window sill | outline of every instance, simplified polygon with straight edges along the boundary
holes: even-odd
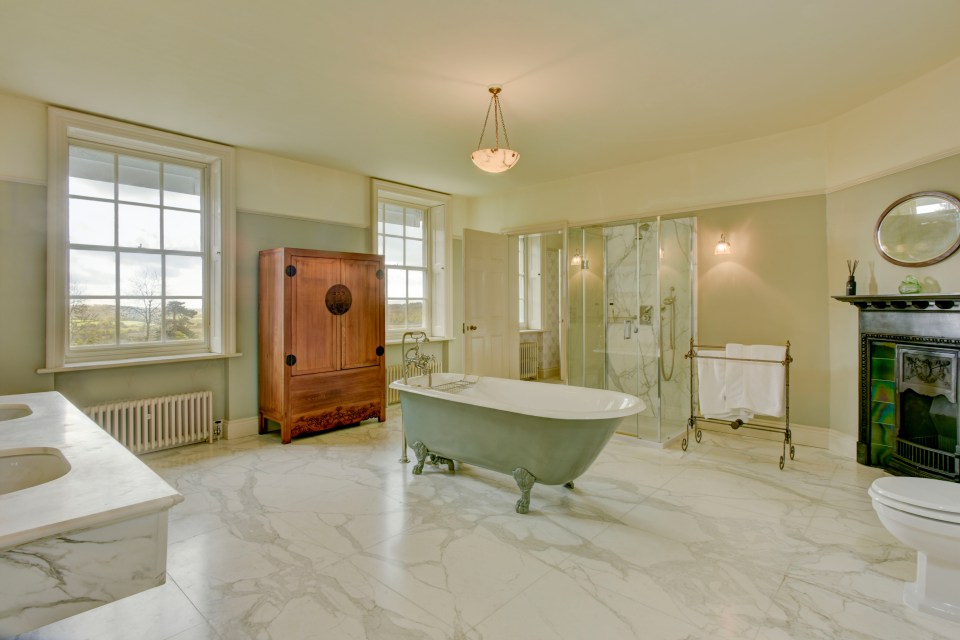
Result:
[[[184,362],[221,359],[240,357],[243,353],[217,354],[206,353],[200,354],[146,357],[112,361],[83,362],[64,365],[59,367],[37,369],[38,374],[60,373],[100,369]]]

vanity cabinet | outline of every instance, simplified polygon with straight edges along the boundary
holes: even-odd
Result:
[[[283,444],[299,435],[352,424],[374,417],[386,421],[384,266],[382,256],[376,255],[284,248],[276,248],[259,252],[259,432],[266,432],[268,419],[280,423]]]

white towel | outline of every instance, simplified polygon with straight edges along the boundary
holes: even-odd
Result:
[[[744,392],[743,407],[757,414],[776,417],[784,416],[785,409],[784,394],[785,368],[781,363],[786,357],[786,347],[774,345],[751,345],[745,348],[745,357],[752,359],[769,360],[776,362],[752,362],[744,363],[743,372]]]
[[[725,352],[728,359],[725,364],[725,408],[731,418],[739,418],[744,421],[753,418],[753,411],[749,408],[745,377],[745,363],[732,358],[747,358],[747,349],[742,344],[734,343],[728,343]]]
[[[729,413],[726,408],[724,391],[725,367],[725,361],[721,358],[725,357],[725,351],[720,350],[698,351],[697,365],[699,406],[701,414],[706,418],[727,418]]]

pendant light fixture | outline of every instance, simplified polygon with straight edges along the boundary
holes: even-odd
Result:
[[[477,149],[471,155],[471,159],[476,166],[482,170],[492,173],[501,173],[513,167],[519,159],[519,153],[509,148],[509,140],[507,134],[500,104],[499,95],[502,88],[498,85],[491,85],[489,89],[491,97]],[[481,148],[486,127],[492,110],[494,114],[495,136],[495,145],[491,148]],[[507,147],[500,148],[499,132],[502,128],[504,136],[504,141]]]

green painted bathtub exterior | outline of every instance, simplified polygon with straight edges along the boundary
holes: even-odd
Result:
[[[569,419],[533,415],[471,404],[459,400],[456,393],[436,397],[399,387],[405,440],[417,450],[416,443],[421,443],[427,452],[435,457],[463,462],[514,476],[529,504],[529,487],[534,482],[550,485],[568,484],[584,473],[595,460],[609,440],[623,417],[623,411],[612,411],[609,417],[576,417]],[[524,489],[525,481],[518,478],[518,470],[524,470],[534,477]],[[637,405],[634,414],[644,409],[642,402],[635,398]],[[544,384],[519,381],[508,381],[517,385]],[[525,513],[527,509],[518,502],[517,512]],[[418,451],[419,466],[422,470],[422,458]]]

